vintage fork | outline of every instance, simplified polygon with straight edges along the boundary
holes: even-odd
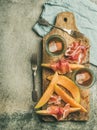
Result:
[[[42,25],[47,26],[51,26],[58,29],[67,33],[71,36],[75,38],[83,38],[84,36],[84,34],[80,32],[73,30],[59,27],[55,25],[49,23],[49,22],[42,18],[41,17],[38,21],[39,24]]]
[[[37,72],[37,54],[35,53],[36,54],[32,54],[31,61],[31,67],[32,71],[33,85],[32,95],[32,99],[35,103],[37,101],[38,95],[37,97],[37,92],[35,86],[35,79]]]

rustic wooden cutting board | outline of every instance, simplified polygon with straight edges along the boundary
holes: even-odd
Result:
[[[62,56],[63,55],[61,55],[54,57],[51,56],[47,54],[46,49],[46,42],[48,38],[52,35],[59,35],[61,36],[66,40],[67,46],[71,44],[75,39],[70,36],[66,33],[58,29],[54,28],[43,38],[43,48],[42,63],[48,63],[52,61],[53,60],[55,60]],[[69,114],[68,118],[65,119],[68,120],[83,121],[87,121],[89,118],[89,116],[90,106],[89,108],[90,99],[89,101],[90,96],[89,91],[91,90],[87,89],[89,90],[81,90],[80,88],[81,100],[81,105],[85,107],[86,108],[88,112],[86,113],[82,112],[78,112],[70,114]],[[63,28],[69,29],[76,30],[78,31],[75,20],[73,13],[69,12],[62,12],[57,15],[55,25]],[[53,72],[48,69],[44,68],[42,70],[42,92],[44,92],[47,87],[49,83],[46,78],[48,78],[46,77],[52,74],[52,73]],[[88,45],[89,43],[89,42],[88,38],[85,37],[80,40],[82,40],[84,44]],[[46,121],[53,121],[53,118],[49,117],[45,117],[47,116],[43,117],[43,120]],[[89,63],[89,53],[88,53],[85,63]]]

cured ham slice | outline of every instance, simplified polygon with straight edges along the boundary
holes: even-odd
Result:
[[[67,49],[65,53],[65,55],[67,58],[69,60],[76,63],[81,64],[82,64],[85,58],[86,58],[87,50],[89,47],[86,46],[81,44],[81,42],[73,42]]]
[[[54,72],[58,72],[60,74],[65,74],[72,71],[80,68],[84,68],[84,65],[77,64],[73,64],[69,63],[69,61],[64,58],[60,59],[59,60],[49,64],[50,63],[46,64],[44,64],[44,63],[40,65],[44,67],[51,68]]]
[[[62,59],[58,60],[58,61],[51,64],[51,67],[53,71],[57,71],[59,73],[63,73],[63,74],[71,71],[69,66],[69,62],[68,61],[64,59]]]
[[[49,100],[48,103],[49,104],[53,104],[57,105],[61,104],[61,97],[57,95],[52,95]]]
[[[69,115],[70,111],[70,104],[66,104],[64,107],[56,106],[53,105],[48,107],[47,110],[49,114],[53,116],[58,120],[63,120],[64,119]]]

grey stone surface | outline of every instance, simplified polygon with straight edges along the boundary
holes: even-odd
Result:
[[[40,54],[41,46],[40,41],[41,43],[41,38],[36,35],[33,31],[32,28],[35,23],[40,15],[42,10],[42,6],[45,1],[46,0],[0,0],[0,130],[51,130],[55,129],[56,130],[89,130],[96,130],[97,122],[96,120],[97,118],[97,81],[91,90],[91,103],[90,120],[87,122],[73,122],[45,123],[40,121],[40,120],[35,114],[32,108],[34,104],[31,99],[32,83],[32,74],[30,60],[31,56],[33,52],[37,52],[39,56]],[[40,93],[41,81],[40,69],[39,68],[37,75],[37,79],[36,84],[38,92],[39,95]],[[95,71],[95,75],[97,75],[97,68],[92,66],[90,67]],[[91,0],[94,2],[97,4],[97,0]]]

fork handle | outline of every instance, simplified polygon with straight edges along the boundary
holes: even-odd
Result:
[[[69,34],[70,35],[71,34],[71,30],[69,29],[59,27],[55,25],[53,25],[49,23],[49,25],[60,30],[65,32]]]
[[[38,98],[37,91],[36,89],[35,91],[35,80],[36,74],[36,70],[31,71],[34,73],[32,74],[33,80],[33,84],[32,95],[32,99],[35,103],[36,102]]]
[[[33,90],[35,90],[35,80],[36,74],[36,70],[33,70],[32,74],[33,73],[32,75],[33,81]]]
[[[62,31],[66,31],[62,29],[62,28],[55,25],[49,23],[49,25]]]
[[[33,77],[33,90],[35,90],[35,82],[36,72],[37,71],[33,70],[32,79]]]

